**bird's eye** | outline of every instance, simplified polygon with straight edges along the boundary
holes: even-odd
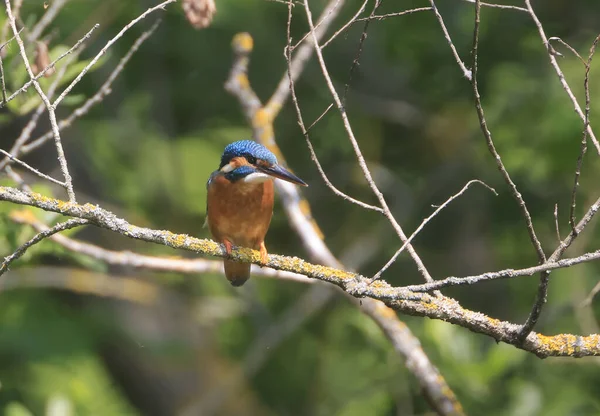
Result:
[[[253,165],[255,165],[257,161],[256,157],[255,157],[251,155],[247,155],[246,158],[248,162],[249,163]]]

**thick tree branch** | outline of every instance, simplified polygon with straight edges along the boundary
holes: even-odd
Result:
[[[410,291],[405,288],[393,288],[380,280],[369,286],[369,280],[363,276],[330,267],[315,265],[298,258],[275,255],[270,255],[266,266],[274,269],[298,273],[311,278],[335,284],[340,287],[347,293],[357,298],[369,297],[380,300],[392,308],[407,314],[444,320],[513,345],[542,357],[551,356],[600,356],[600,335],[592,335],[585,337],[567,334],[549,337],[531,332],[522,344],[518,338],[520,326],[490,318],[481,313],[463,309],[457,301],[444,297],[438,297]],[[49,198],[39,194],[24,192],[14,188],[0,187],[0,200],[37,207],[49,211],[87,220],[91,224],[104,228],[131,238],[218,257],[226,257],[224,247],[210,240],[204,240],[167,231],[155,230],[135,226],[107,211],[92,204],[81,205]],[[245,248],[235,248],[231,256],[232,260],[260,264],[260,254],[256,251]]]

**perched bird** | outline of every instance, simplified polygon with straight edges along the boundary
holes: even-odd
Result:
[[[229,144],[222,155],[219,169],[211,174],[207,184],[207,223],[214,239],[225,246],[227,254],[231,253],[232,245],[251,248],[260,251],[261,261],[266,264],[268,255],[264,240],[272,217],[274,201],[274,178],[281,179],[299,185],[308,186],[305,182],[279,165],[275,156],[265,147],[251,140],[243,140]],[[242,286],[250,277],[250,264],[224,260],[225,275],[233,286]]]

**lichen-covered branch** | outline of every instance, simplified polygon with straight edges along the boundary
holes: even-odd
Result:
[[[426,293],[414,292],[405,288],[393,288],[381,280],[369,286],[369,279],[358,274],[331,267],[313,264],[296,257],[269,255],[269,263],[261,264],[259,252],[246,248],[235,248],[229,258],[235,261],[246,262],[269,267],[276,270],[296,273],[338,286],[348,294],[358,299],[363,299],[363,309],[368,308],[373,310],[372,317],[380,325],[391,325],[390,318],[395,315],[389,308],[379,309],[370,303],[374,300],[379,300],[392,309],[411,315],[443,320],[491,337],[535,354],[541,357],[558,356],[580,357],[587,356],[600,356],[600,335],[581,336],[569,334],[547,336],[531,332],[522,344],[518,338],[520,326],[512,323],[491,318],[481,313],[463,308],[456,300],[442,296],[433,296]],[[223,246],[211,240],[199,239],[187,235],[135,226],[118,217],[111,212],[92,204],[82,205],[46,197],[36,193],[23,191],[9,187],[0,187],[0,200],[30,206],[76,218],[85,219],[92,225],[107,229],[130,238],[163,245],[173,248],[191,251],[210,256],[223,258],[227,255]],[[392,333],[386,332],[389,337]]]

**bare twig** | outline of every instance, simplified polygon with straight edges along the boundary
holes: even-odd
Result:
[[[334,13],[337,8],[338,12],[344,4],[346,0],[333,0],[328,3],[328,6],[331,6],[332,8],[327,7],[318,20],[316,25],[315,25],[313,30],[309,30],[296,44],[291,47],[292,51],[297,48],[307,40],[314,30],[319,30],[322,25],[327,22],[322,19],[329,20],[329,19],[333,20],[332,14]],[[289,5],[292,3],[288,3],[288,7]]]
[[[560,243],[562,239],[560,235],[560,230],[558,216],[558,204],[556,203],[554,208],[554,212],[555,228],[557,238],[557,242]]]
[[[7,95],[5,81],[5,77],[3,63],[4,49],[15,37],[14,36],[0,45],[0,80],[2,91],[2,102],[0,103],[0,107],[5,106],[7,101]],[[9,26],[8,20],[3,29],[8,30]],[[19,34],[23,29],[22,27],[19,31]]]
[[[30,192],[33,190],[31,188],[20,175],[11,168],[11,166],[6,166],[4,170],[8,177],[16,183],[19,188],[25,191]]]
[[[401,227],[392,214],[383,195],[375,183],[355,137],[347,115],[346,111],[340,98],[334,87],[325,62],[318,40],[313,31],[312,36],[313,44],[324,78],[341,116],[346,131],[364,176],[374,194],[379,202],[385,216],[391,224],[402,241],[405,242],[407,238]],[[429,282],[433,280],[419,256],[410,244],[407,249],[416,264],[419,271],[423,276],[425,280]],[[305,9],[310,30],[313,30],[314,25],[310,8],[308,4],[308,0],[304,0]]]
[[[553,67],[563,88],[569,97],[576,112],[585,124],[585,115],[580,106],[575,96],[567,82],[554,54],[552,53],[552,49],[541,23],[534,11],[529,0],[524,0],[528,12],[538,30],[541,39],[548,54],[551,66]],[[600,145],[592,129],[591,125],[587,125],[587,132],[599,155],[600,153]]]
[[[520,339],[525,340],[527,336],[532,330],[540,316],[543,305],[546,301],[550,271],[544,271],[541,276],[535,301],[529,316],[526,322],[523,326],[520,333]],[[547,262],[554,262],[558,260],[577,237],[586,227],[600,208],[600,197],[590,207],[578,224],[559,245],[548,259]]]
[[[85,101],[85,103],[76,109],[67,117],[58,122],[58,126],[61,131],[71,126],[75,120],[87,114],[93,106],[103,101],[105,97],[109,95],[112,91],[111,87],[113,83],[123,70],[131,58],[145,41],[152,35],[159,25],[161,21],[159,18],[149,30],[143,32],[134,43],[126,54],[122,58],[103,84],[94,95]],[[38,148],[52,138],[52,130],[26,144],[22,146],[21,153],[26,154]]]
[[[569,220],[572,230],[575,230],[575,214],[577,198],[577,193],[579,185],[579,180],[583,163],[584,157],[587,151],[588,128],[590,123],[589,119],[590,115],[590,98],[589,77],[591,66],[591,64],[600,36],[598,35],[591,46],[587,62],[584,61],[585,69],[584,85],[585,97],[585,117],[579,156],[578,156],[572,193]]]
[[[598,282],[592,289],[588,295],[584,300],[582,303],[582,306],[590,306],[592,303],[594,298],[600,291],[600,282]]]
[[[434,9],[431,7],[422,7],[420,8],[415,8],[406,10],[399,12],[391,13],[380,15],[375,15],[363,18],[356,19],[353,23],[359,23],[357,22],[376,20],[381,21],[389,18],[402,16],[415,13],[427,11],[431,11]]]
[[[564,41],[559,37],[552,37],[548,39],[549,47],[552,49],[550,50],[553,55],[562,56],[564,56],[561,54],[553,48],[551,42],[555,41],[558,42],[564,46],[571,52],[586,66],[586,62],[578,52],[571,46],[566,42]]]
[[[4,274],[8,269],[11,263],[23,255],[28,248],[36,244],[46,238],[56,233],[87,224],[89,220],[76,218],[74,219],[70,219],[64,222],[60,223],[45,231],[39,233],[22,245],[12,254],[4,258],[4,260],[0,266],[0,275]]]
[[[127,31],[137,23],[156,10],[164,10],[165,6],[176,1],[177,0],[168,0],[148,9],[136,18],[123,27],[120,32],[111,39],[106,44],[86,66],[70,84],[65,89],[53,103],[53,107],[56,108],[60,103],[79,82],[92,66],[94,66],[97,62],[117,40],[121,38]]]
[[[11,9],[10,0],[5,0],[8,18],[20,50],[21,56],[24,62],[27,72],[33,83],[34,87],[47,108],[50,121],[54,135],[55,143],[59,162],[63,176],[65,180],[65,187],[67,191],[70,202],[75,202],[76,200],[71,177],[68,169],[67,162],[62,145],[56,119],[55,109],[35,78],[28,60],[23,42],[17,29],[15,19]]]
[[[4,154],[7,157],[14,162],[24,167],[38,176],[62,187],[66,187],[65,183],[57,180],[47,175],[32,167],[26,163],[14,157],[9,153],[2,149],[0,149],[0,153]]]
[[[22,87],[17,90],[6,99],[3,105],[12,100],[18,95],[24,92],[28,89],[30,85],[46,74],[49,70],[53,69],[57,63],[68,55],[78,50],[81,45],[87,40],[91,37],[92,32],[100,26],[96,23],[86,34],[73,45],[70,49],[63,53],[53,61],[46,67],[28,81],[24,83]]]
[[[22,151],[22,147],[29,139],[33,131],[39,122],[39,118],[46,108],[44,103],[42,102],[36,109],[34,113],[11,148],[9,153],[15,157],[23,153]],[[54,78],[53,82],[48,89],[47,96],[49,100],[52,98],[58,86],[64,77],[71,62],[77,58],[82,49],[71,55],[70,59],[63,65]],[[5,168],[11,161],[10,158],[4,158],[0,163],[0,170]],[[51,129],[49,138],[53,138],[53,133]]]
[[[478,65],[478,48],[480,17],[481,5],[479,0],[477,0],[475,6],[475,20],[472,55],[473,53],[472,78],[472,85],[475,99],[475,103],[481,129],[484,135],[489,150],[496,162],[498,168],[505,181],[508,185],[512,195],[518,204],[521,210],[531,242],[535,249],[540,264],[546,262],[546,257],[535,231],[530,214],[525,202],[516,185],[512,180],[502,161],[500,155],[496,149],[493,141],[491,133],[488,129],[478,87],[477,77]]]
[[[368,29],[370,25],[371,20],[365,21],[359,42],[356,55],[353,61],[350,69],[347,83],[345,85],[342,100],[344,107],[346,103],[347,96],[355,69],[357,68],[359,64],[360,58],[362,54],[364,43],[366,41]],[[375,3],[369,17],[373,18],[381,4],[382,0],[375,0]],[[320,48],[322,48],[326,45],[324,45]]]
[[[334,193],[349,202],[364,208],[378,212],[383,213],[382,208],[365,203],[350,196],[341,191],[330,181],[321,164],[317,156],[309,136],[308,130],[305,126],[301,110],[299,106],[296,94],[293,73],[293,69],[290,44],[291,40],[290,32],[291,28],[291,8],[289,8],[288,13],[287,37],[288,47],[286,50],[286,60],[288,64],[288,72],[289,86],[288,90],[292,96],[292,100],[297,116],[298,123],[304,136],[312,159],[318,171],[327,187],[331,189]],[[318,117],[311,127],[319,121],[328,111],[334,105],[332,104]]]
[[[450,197],[442,204],[430,215],[422,221],[420,225],[416,229],[383,267],[372,277],[371,283],[380,278],[383,273],[391,266],[410,243],[425,226],[432,219],[437,215],[454,200],[464,194],[472,184],[478,183],[485,187],[497,195],[495,190],[480,180],[471,180],[458,192]]]
[[[364,11],[369,0],[365,0],[359,8],[357,12],[353,15],[351,19],[339,29],[326,41],[322,43],[321,48],[324,48],[331,42],[340,34],[347,30],[351,25],[355,23],[358,18]],[[375,8],[379,7],[381,0],[375,0]],[[307,39],[310,34],[311,33],[307,33],[303,39]],[[373,13],[370,15],[373,16]],[[289,22],[289,17],[288,20]]]
[[[480,2],[480,5],[486,7],[502,9],[514,10],[516,11],[527,12],[527,9],[518,6],[508,5],[504,5],[496,4],[492,3]],[[463,1],[474,4],[476,3],[476,0],[463,0]]]
[[[267,114],[272,120],[277,116],[290,94],[288,73],[284,73],[273,94],[264,107]],[[308,35],[303,38],[303,40],[301,44],[294,53],[290,71],[293,81],[296,81],[302,72],[313,52],[313,47],[309,41],[304,41]],[[319,25],[314,34],[320,39],[323,37],[333,21],[337,16],[343,5],[345,0],[338,0],[336,1],[330,1],[326,7],[319,21]],[[292,55],[291,40],[283,53],[288,61],[288,54]]]
[[[402,287],[405,289],[416,292],[427,292],[453,286],[472,285],[482,282],[504,279],[509,279],[526,276],[531,276],[538,273],[571,267],[580,264],[588,262],[595,261],[600,259],[600,249],[577,257],[563,259],[555,261],[548,261],[540,265],[519,269],[507,269],[470,276],[460,277],[453,276],[438,280],[432,283],[428,283],[417,285],[413,285]]]
[[[445,38],[448,43],[454,57],[456,61],[463,73],[463,76],[470,81],[472,80],[472,72],[466,66],[460,57],[447,29],[443,19],[437,8],[434,0],[430,0],[431,7],[438,22],[441,28]]]

